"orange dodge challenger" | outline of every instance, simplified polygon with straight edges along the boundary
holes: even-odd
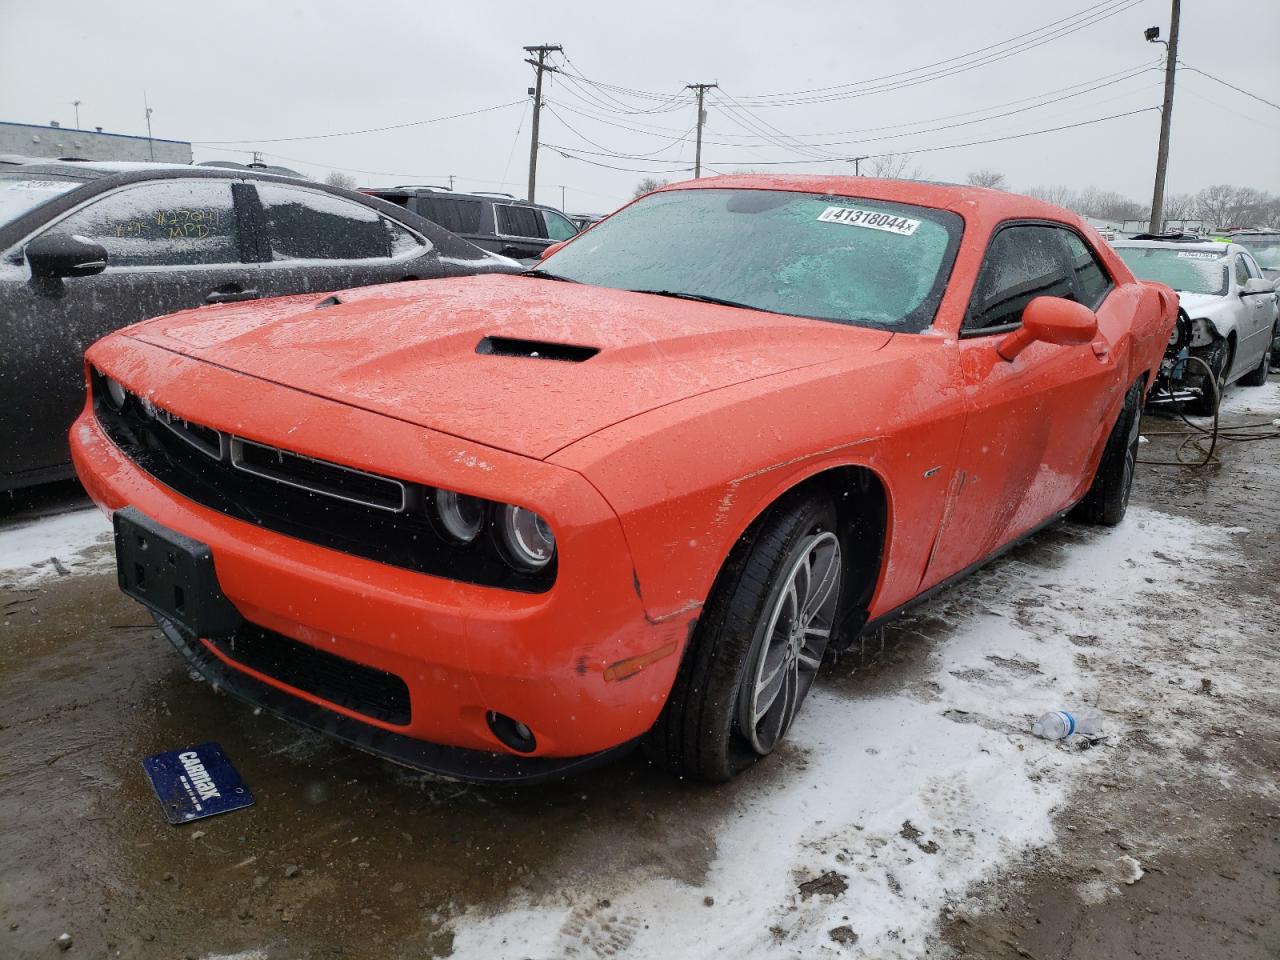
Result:
[[[94,500],[113,515],[120,587],[150,608],[169,641],[227,692],[403,764],[475,781],[560,776],[638,743],[678,775],[721,781],[773,751],[792,723],[825,657],[1068,511],[1089,522],[1118,524],[1130,493],[1141,409],[1177,315],[1176,296],[1163,285],[1139,282],[1094,231],[1072,213],[1028,198],[975,188],[865,178],[732,176],[686,182],[644,196],[552,253],[526,274],[405,283],[259,302],[202,307],[138,324],[102,339],[87,352],[88,401],[70,436],[75,466]]]

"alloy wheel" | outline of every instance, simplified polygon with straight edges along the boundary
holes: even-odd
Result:
[[[786,733],[816,675],[834,627],[842,575],[841,552],[838,538],[830,531],[810,535],[790,568],[786,570],[762,624],[739,694],[738,727],[757,754],[768,754]]]

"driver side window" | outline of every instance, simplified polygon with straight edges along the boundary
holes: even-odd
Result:
[[[89,204],[51,227],[49,234],[83,236],[102,245],[108,253],[108,268],[205,265],[238,263],[241,259],[231,185],[227,181],[177,179],[144,183],[115,192]]]
[[[1021,323],[1022,311],[1031,300],[1042,295],[1073,299],[1071,267],[1067,261],[1065,247],[1056,228],[1038,225],[1015,225],[999,230],[989,246],[963,327],[965,332],[976,333],[1009,329]]]

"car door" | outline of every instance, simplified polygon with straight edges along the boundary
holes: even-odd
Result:
[[[1271,339],[1275,320],[1275,294],[1246,294],[1243,289],[1250,279],[1263,279],[1263,274],[1252,257],[1244,253],[1237,253],[1234,257],[1234,273],[1238,289],[1236,293],[1242,304],[1241,330],[1232,375],[1244,375],[1258,367]]]
[[[144,319],[211,302],[252,298],[243,240],[229,178],[172,178],[127,185],[93,199],[56,220],[36,235],[79,235],[101,244],[107,252],[107,267],[98,275],[54,280],[33,279],[24,262],[27,282],[13,285],[11,308],[15,315],[30,318],[22,344],[5,344],[4,359],[7,408],[20,411],[4,418],[6,436],[0,436],[6,485],[18,485],[24,474],[43,478],[49,471],[70,473],[66,434],[84,400],[83,353],[88,346],[107,333]]]
[[[257,264],[257,286],[264,297],[339,290],[372,284],[442,276],[448,273],[428,239],[370,206],[323,191],[292,184],[261,181],[248,185],[253,194],[246,202],[256,208]]]
[[[1081,493],[1094,454],[1104,440],[1123,400],[1123,374],[1110,347],[1127,329],[1123,303],[1109,303],[1114,286],[1099,259],[1077,235],[1058,226],[1037,222],[1006,224],[993,235],[981,268],[959,342],[961,377],[966,395],[966,420],[948,508],[921,587],[927,588],[969,567],[1066,509]],[[1037,296],[1054,296],[1083,302],[1099,315],[1099,336],[1092,344],[1065,346],[1035,341],[1009,363],[995,351],[999,341],[1020,326],[1023,308]]]

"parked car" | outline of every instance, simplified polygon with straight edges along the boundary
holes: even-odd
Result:
[[[1196,397],[1187,407],[1191,412],[1210,416],[1215,410],[1215,401],[1232,382],[1256,387],[1266,382],[1277,320],[1277,300],[1274,281],[1265,278],[1250,252],[1238,243],[1208,240],[1193,235],[1169,234],[1156,236],[1146,234],[1116,242],[1111,245],[1138,278],[1166,283],[1178,291],[1181,306],[1192,322],[1188,354],[1203,359],[1209,370],[1198,364],[1186,364],[1182,381]]]
[[[363,188],[362,192],[406,208],[486,250],[529,263],[539,257],[548,246],[573,237],[580,230],[568,217],[552,207],[517,199],[506,193],[458,193],[441,186],[419,185],[387,188]]]
[[[569,217],[579,232],[583,231],[604,219],[604,215],[590,214],[574,214]]]
[[[402,280],[518,269],[400,208],[349,191],[250,171],[154,164],[48,161],[0,170],[0,372],[0,491],[72,476],[65,435],[83,400],[83,354],[86,347],[109,331],[182,308]]]
[[[1254,258],[1266,278],[1280,282],[1280,230],[1251,230],[1232,231],[1224,239],[1228,242],[1243,246]]]
[[[1253,255],[1264,276],[1280,285],[1280,230],[1246,230],[1234,231],[1228,236],[1229,241],[1241,245]],[[1271,364],[1273,370],[1280,368],[1280,307],[1278,307],[1276,323],[1274,328]]]
[[[121,586],[153,611],[169,640],[224,690],[398,762],[472,780],[560,776],[643,740],[652,758],[682,776],[721,781],[772,751],[787,733],[827,652],[837,650],[1071,510],[1087,523],[1120,523],[1136,463],[1140,412],[1177,314],[1177,297],[1166,285],[1141,282],[1077,215],[1037,200],[976,188],[865,178],[749,175],[688,181],[640,198],[522,275],[452,280],[176,313],[109,336],[88,350],[89,400],[70,436],[78,473],[95,502],[114,515]]]

